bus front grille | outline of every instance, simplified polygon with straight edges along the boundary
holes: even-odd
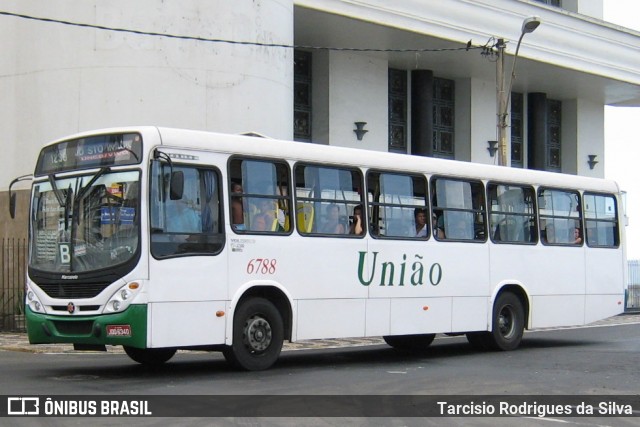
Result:
[[[39,284],[38,285],[50,298],[93,298],[102,292],[111,283],[107,282],[105,283],[93,283],[89,284],[67,283]]]
[[[54,325],[56,329],[59,333],[67,335],[76,334],[83,335],[87,335],[91,334],[93,325],[93,321],[53,321]]]

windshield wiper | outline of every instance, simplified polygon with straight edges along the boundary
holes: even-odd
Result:
[[[97,172],[87,184],[80,189],[74,202],[74,205],[78,203],[83,200],[91,186],[96,182],[98,178],[105,174],[105,173],[110,171],[110,167],[103,167]]]
[[[49,182],[52,188],[60,207],[65,207],[66,199],[64,195],[58,188],[56,184],[56,179],[54,174],[49,174],[48,177]]]

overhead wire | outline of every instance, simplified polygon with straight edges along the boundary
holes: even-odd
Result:
[[[457,51],[467,51],[471,50],[492,48],[489,44],[492,39],[483,45],[473,45],[470,39],[464,47],[448,48],[370,48],[348,47],[333,47],[261,42],[253,41],[242,41],[194,36],[138,30],[134,29],[113,27],[95,24],[90,24],[50,18],[40,17],[12,12],[4,11],[0,11],[0,16],[6,16],[29,20],[62,25],[108,31],[138,35],[156,37],[212,43],[219,43],[237,45],[246,45],[273,48],[337,51],[364,52],[374,52],[415,53],[434,52]]]

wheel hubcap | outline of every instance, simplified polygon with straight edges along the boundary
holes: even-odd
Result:
[[[504,338],[511,338],[514,332],[514,314],[510,306],[504,306],[500,312],[498,322],[500,333]]]
[[[272,337],[272,330],[268,321],[260,316],[253,316],[247,320],[245,327],[245,343],[252,352],[261,352],[266,350],[271,343]]]

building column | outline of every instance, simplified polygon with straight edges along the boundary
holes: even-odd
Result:
[[[433,156],[433,72],[429,70],[415,70],[411,72],[411,155]]]

